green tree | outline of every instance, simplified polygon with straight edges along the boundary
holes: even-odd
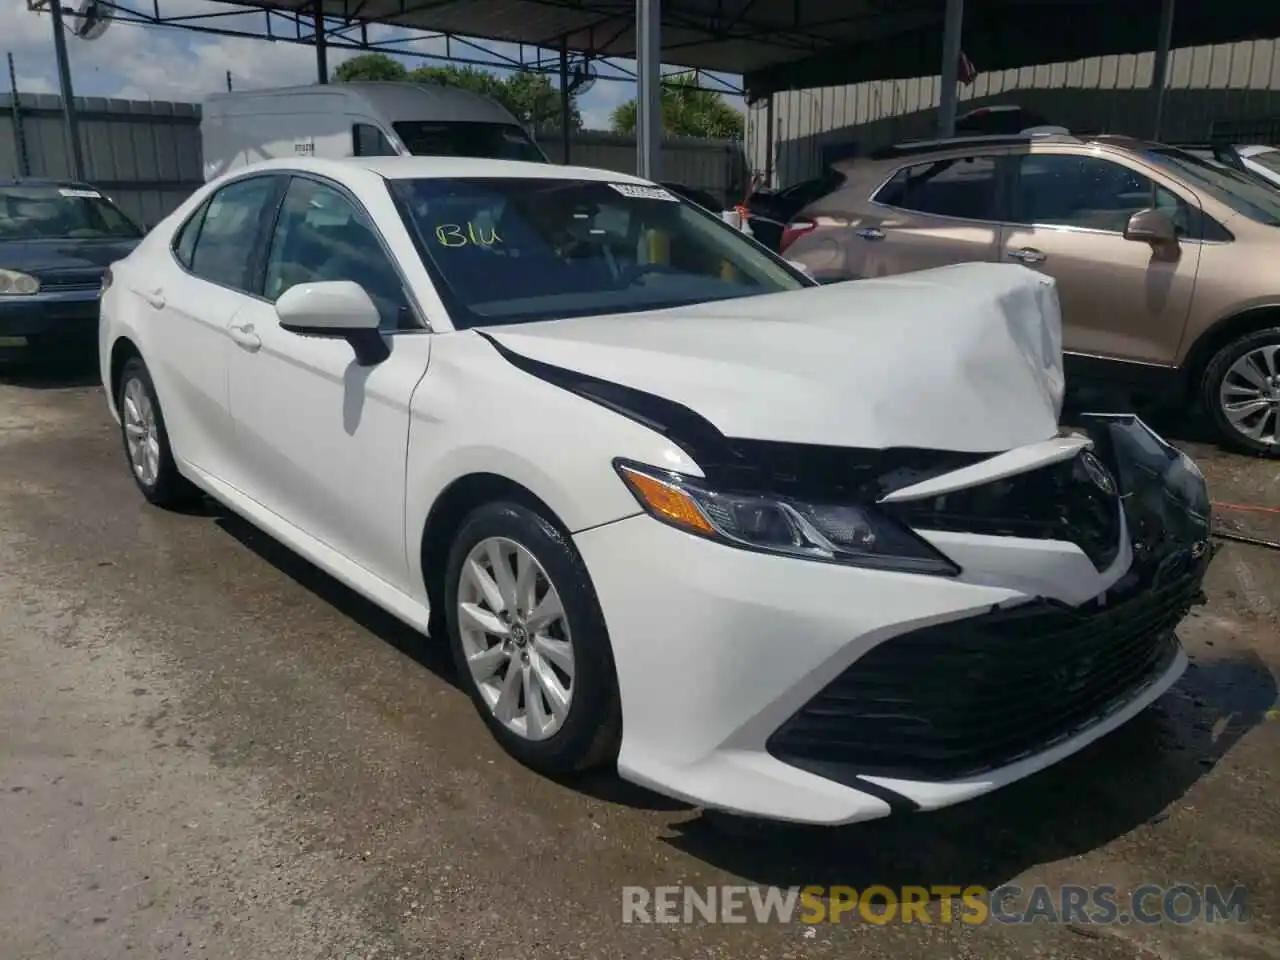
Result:
[[[506,80],[502,101],[507,108],[524,123],[533,127],[546,127],[561,128],[561,100],[560,91],[546,74],[518,71],[511,74]],[[569,128],[574,131],[582,129],[583,123],[576,96],[571,93],[569,100]]]
[[[560,94],[547,75],[518,71],[504,78],[492,73],[469,66],[448,65],[423,67],[410,71],[408,78],[413,81],[428,82],[470,90],[497,100],[523,123],[531,127],[559,127],[561,110]],[[582,125],[580,112],[574,98],[570,97],[570,129],[580,129]]]
[[[398,61],[383,53],[368,53],[343,61],[332,74],[335,81],[385,80],[432,83],[468,90],[497,100],[524,124],[531,127],[560,127],[561,103],[560,93],[547,75],[521,71],[514,72],[505,78],[469,65],[424,66],[409,71]],[[570,96],[570,129],[579,130],[582,126],[582,120],[575,96]]]
[[[342,62],[333,72],[332,79],[337,82],[364,81],[405,81],[408,77],[408,72],[404,65],[386,54],[374,52],[358,55]]]
[[[744,117],[718,93],[698,88],[694,79],[687,75],[665,81],[661,92],[663,135],[720,139],[742,138],[744,130]],[[636,130],[637,102],[633,99],[620,105],[611,114],[611,125],[615,133],[634,134]]]

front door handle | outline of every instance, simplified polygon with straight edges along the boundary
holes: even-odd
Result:
[[[855,234],[864,240],[873,241],[883,240],[886,237],[884,231],[878,228],[867,227],[855,230]]]
[[[231,338],[239,345],[251,351],[257,351],[262,345],[261,339],[254,331],[254,326],[251,322],[243,324],[230,324],[228,328]]]
[[[154,309],[163,309],[166,304],[163,288],[157,287],[152,287],[141,292],[143,297]]]
[[[1042,252],[1033,248],[1021,248],[1014,250],[1009,250],[1007,254],[1009,258],[1014,259],[1026,264],[1043,262],[1047,259],[1046,255]]]

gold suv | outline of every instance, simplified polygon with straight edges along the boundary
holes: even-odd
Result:
[[[826,282],[890,275],[966,261],[998,261],[1024,265],[1055,277],[1062,308],[1067,368],[1071,379],[1121,382],[1139,393],[1201,404],[1223,440],[1240,451],[1280,458],[1280,191],[1246,175],[1172,147],[1120,137],[1079,138],[1057,133],[908,143],[836,167],[844,182],[800,213],[784,231],[779,251]]]

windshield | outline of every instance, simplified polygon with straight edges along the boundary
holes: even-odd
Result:
[[[1201,190],[1246,217],[1268,225],[1280,225],[1280,192],[1260,182],[1252,176],[1198,157],[1184,150],[1169,148],[1157,148],[1143,151],[1143,158],[1166,169],[1194,188]]]
[[[96,190],[85,188],[19,185],[0,187],[0,241],[25,240],[104,239],[136,239],[142,235],[142,231],[116,207]]]
[[[403,121],[392,124],[395,132],[413,156],[452,156],[547,163],[547,158],[519,125],[507,123],[464,121],[440,122]]]
[[[1256,163],[1275,173],[1280,173],[1280,150],[1267,150],[1250,155],[1247,159]]]
[[[391,189],[459,328],[648,310],[800,289],[814,284],[722,221],[660,187],[578,180],[501,178],[396,180]]]

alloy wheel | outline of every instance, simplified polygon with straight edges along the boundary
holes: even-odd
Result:
[[[457,620],[462,648],[469,671],[486,705],[500,724],[528,740],[545,740],[558,732],[568,714],[574,691],[574,656],[570,630],[557,589],[534,554],[516,541],[500,537],[482,539],[471,550],[461,568],[457,596]]]
[[[1260,443],[1280,444],[1280,344],[1268,344],[1249,351],[1237,359],[1226,372],[1219,389],[1219,401],[1222,412],[1232,427],[1242,435]]]
[[[128,380],[122,393],[122,416],[128,453],[132,468],[139,481],[147,488],[156,484],[160,467],[160,446],[157,417],[146,387],[140,379],[135,377]]]

